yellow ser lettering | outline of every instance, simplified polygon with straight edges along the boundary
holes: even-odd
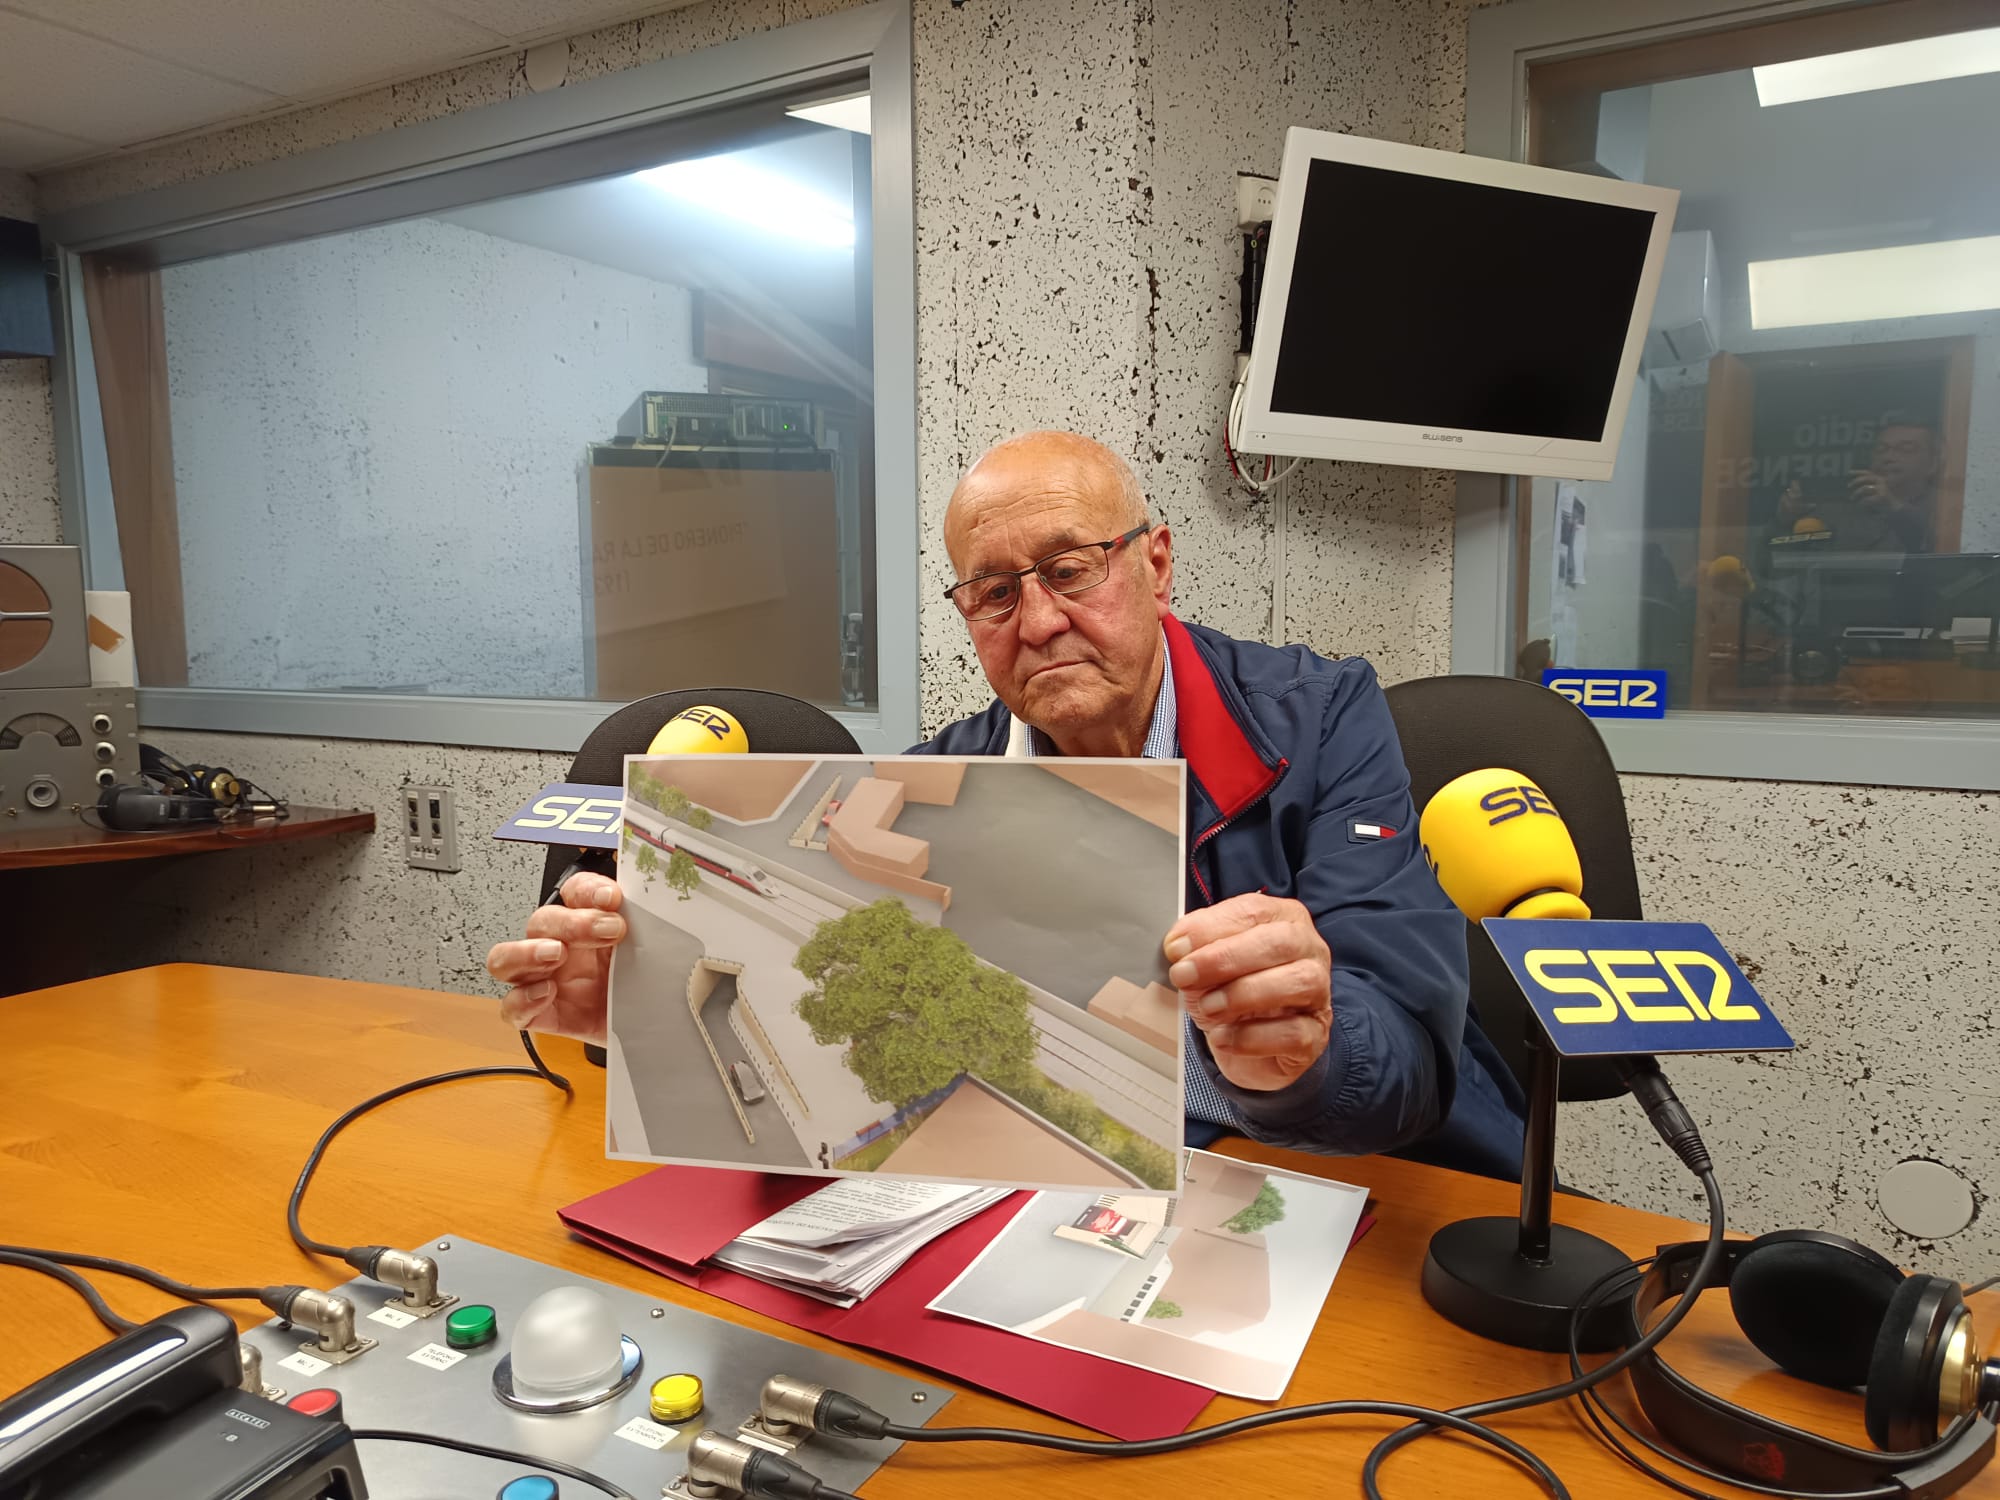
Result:
[[[617,822],[622,812],[622,802],[610,799],[588,799],[560,825],[566,831],[600,833],[609,831]]]
[[[532,811],[539,816],[518,818],[516,826],[522,828],[559,828],[584,799],[565,795],[552,795],[538,799],[533,805]]]
[[[1705,953],[1689,950],[1663,950],[1656,955],[1658,962],[1680,992],[1704,1017],[1724,1021],[1756,1021],[1763,1018],[1754,1005],[1729,999],[1733,986],[1728,970],[1715,958]],[[1683,971],[1691,968],[1705,969],[1713,976],[1713,986],[1704,1009]]]
[[[1668,989],[1667,981],[1655,975],[1621,974],[1618,968],[1656,968],[1653,954],[1646,950],[1591,950],[1588,957],[1628,1017],[1637,1022],[1694,1020],[1694,1012],[1685,1005],[1640,1004],[1634,997],[1641,995],[1664,994]]]
[[[1554,1007],[1552,1016],[1560,1024],[1580,1024],[1608,1022],[1617,1019],[1618,1007],[1611,994],[1591,980],[1581,975],[1558,975],[1548,972],[1552,966],[1580,967],[1588,961],[1581,950],[1565,949],[1535,949],[1524,955],[1524,965],[1536,982],[1546,991],[1553,994],[1593,996],[1596,1004]]]

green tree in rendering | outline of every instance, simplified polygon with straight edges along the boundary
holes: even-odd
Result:
[[[798,952],[793,964],[813,985],[796,1006],[820,1046],[846,1045],[845,1063],[872,1098],[899,1108],[945,1085],[961,1073],[972,1073],[1006,1092],[1033,1081],[1036,1040],[1026,989],[1017,977],[979,962],[958,934],[917,920],[899,900],[887,897],[822,924]]]
[[[658,872],[660,867],[657,851],[650,843],[642,843],[636,858],[636,867],[649,883]]]
[[[633,835],[631,825],[627,823],[621,827],[620,840],[620,855],[629,853]]]
[[[629,774],[630,793],[633,798],[654,808],[664,816],[676,819],[697,831],[706,831],[713,823],[712,812],[696,804],[679,788],[663,781],[640,767],[634,766]]]
[[[677,892],[680,900],[687,901],[700,882],[700,871],[692,857],[685,850],[675,849],[671,854],[666,867],[665,876],[667,884]]]
[[[1150,1319],[1172,1319],[1184,1316],[1184,1311],[1179,1304],[1163,1299],[1153,1301],[1144,1315]]]
[[[1252,1203],[1224,1222],[1222,1226],[1227,1231],[1241,1235],[1255,1234],[1285,1218],[1285,1201],[1273,1182],[1266,1178]]]

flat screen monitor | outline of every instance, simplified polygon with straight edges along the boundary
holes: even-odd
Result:
[[[1294,127],[1288,131],[1243,403],[1241,447],[1252,452],[1583,479],[1610,479],[1679,195],[1670,189]]]

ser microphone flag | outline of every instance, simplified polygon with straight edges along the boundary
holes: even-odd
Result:
[[[584,848],[615,849],[619,846],[624,792],[617,786],[557,783],[546,786],[505,820],[492,836],[497,839]],[[707,705],[696,705],[669,719],[653,737],[645,752],[649,755],[730,752],[742,753],[749,749],[747,735],[741,723],[730,713]]]

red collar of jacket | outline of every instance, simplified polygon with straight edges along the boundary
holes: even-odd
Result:
[[[1230,696],[1224,690],[1199,643],[1183,623],[1170,612],[1162,619],[1174,680],[1178,736],[1182,757],[1216,806],[1221,821],[1230,820],[1270,789],[1287,764],[1283,758],[1268,760],[1252,740]]]

